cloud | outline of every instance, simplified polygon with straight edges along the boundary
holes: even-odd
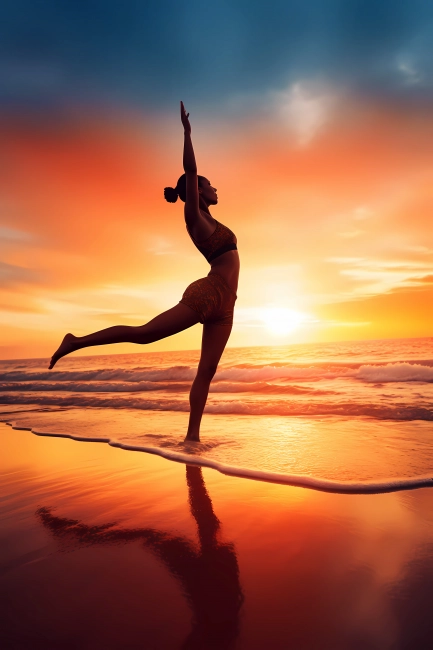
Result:
[[[355,231],[350,231],[339,233],[338,233],[340,237],[347,239],[352,239],[356,237],[357,237],[365,231],[359,230],[353,230]]]
[[[300,146],[306,146],[328,121],[340,98],[336,90],[329,87],[324,83],[299,81],[290,86],[287,91],[271,93],[270,97],[273,104],[275,113],[280,120],[282,125],[292,132]]]
[[[175,252],[174,242],[168,238],[163,236],[155,235],[150,235],[146,237],[146,242],[148,246],[145,251],[158,256],[161,255],[173,255]]]
[[[368,206],[359,206],[353,210],[353,218],[356,220],[362,220],[367,219],[371,217],[375,214],[373,210]]]
[[[411,281],[412,287],[414,282],[421,285],[425,284],[429,284],[433,283],[433,274],[426,276],[413,278],[413,280]]]
[[[421,76],[410,61],[406,59],[401,59],[398,64],[398,69],[403,75],[405,83],[409,85],[415,84],[419,84],[422,80]]]
[[[346,266],[338,272],[348,278],[355,284],[351,289],[352,296],[365,297],[385,293],[405,287],[413,287],[422,286],[433,271],[433,263],[427,264],[410,261],[393,261],[356,258],[328,258],[329,262]],[[426,276],[419,276],[422,271],[430,274]]]
[[[32,242],[34,240],[34,236],[27,232],[5,226],[0,226],[0,247],[7,245],[16,244],[21,245]]]
[[[9,285],[15,284],[30,283],[37,281],[40,277],[40,273],[32,269],[6,263],[0,261],[0,281],[3,288]]]

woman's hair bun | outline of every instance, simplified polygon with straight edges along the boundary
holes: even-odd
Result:
[[[170,187],[166,187],[165,189],[164,187],[164,196],[167,202],[174,203],[177,201],[178,197],[178,190],[175,188]]]

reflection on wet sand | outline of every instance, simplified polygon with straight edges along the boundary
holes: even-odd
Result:
[[[95,526],[87,525],[77,520],[54,516],[49,508],[38,508],[37,514],[43,524],[55,538],[76,548],[89,545],[126,543],[139,540],[160,559],[179,582],[193,612],[192,630],[182,646],[184,650],[202,648],[227,649],[233,647],[239,632],[239,613],[244,599],[239,579],[239,570],[234,544],[219,540],[220,522],[214,512],[212,504],[203,479],[201,467],[186,465],[186,477],[188,488],[190,510],[197,524],[199,541],[198,547],[192,540],[152,528],[120,528],[113,522]]]

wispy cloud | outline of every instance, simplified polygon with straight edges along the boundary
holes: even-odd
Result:
[[[346,239],[352,239],[357,237],[365,231],[361,230],[352,230],[354,231],[350,231],[338,233],[339,236]]]
[[[418,70],[415,67],[413,63],[409,58],[405,57],[406,58],[400,57],[397,64],[398,70],[402,73],[405,83],[409,85],[420,84],[422,81],[422,77]]]
[[[270,93],[270,100],[276,115],[282,126],[294,135],[299,146],[307,146],[324,126],[331,116],[341,97],[342,93],[322,82],[312,81],[299,81],[292,84],[286,91]]]
[[[0,280],[2,288],[4,288],[9,285],[29,283],[35,282],[41,278],[41,273],[32,269],[16,265],[6,263],[0,261]]]
[[[4,226],[0,226],[0,245],[4,242],[21,242],[30,241],[34,238],[30,233]]]
[[[166,237],[154,235],[149,235],[145,237],[147,246],[146,251],[154,255],[160,256],[161,255],[172,255],[175,251],[173,241]]]
[[[366,297],[389,292],[404,287],[413,287],[422,286],[425,282],[424,278],[433,273],[433,262],[425,264],[420,262],[402,260],[390,261],[355,258],[333,257],[327,261],[346,267],[339,270],[340,275],[349,278],[353,283],[350,293],[355,297]]]
[[[373,209],[371,207],[367,206],[359,206],[354,209],[353,214],[353,218],[356,220],[361,220],[368,219],[374,215],[375,213]]]

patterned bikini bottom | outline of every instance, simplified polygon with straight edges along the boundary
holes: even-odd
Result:
[[[231,325],[233,322],[233,315],[235,302],[237,298],[236,294],[232,291],[220,274],[210,272],[207,277],[196,280],[187,287],[180,302],[188,306],[199,314],[201,323],[209,323],[223,325]]]

